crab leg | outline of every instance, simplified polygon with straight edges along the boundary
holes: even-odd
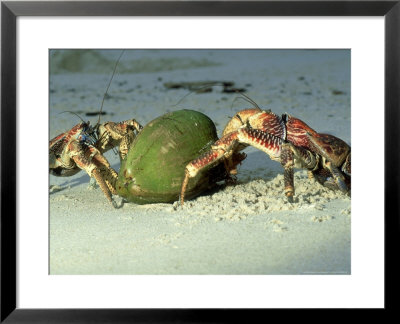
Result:
[[[93,163],[95,163],[100,174],[100,175],[104,180],[109,190],[112,194],[117,195],[116,186],[116,182],[118,178],[118,175],[114,169],[112,169],[106,158],[102,155],[100,154],[96,154],[93,158]]]
[[[103,153],[116,146],[117,146],[119,142],[119,153],[121,161],[124,159],[127,154],[135,136],[134,131],[139,132],[143,127],[134,119],[132,119],[117,123],[113,122],[108,122],[100,126],[99,131],[99,142],[98,146],[99,150]]]
[[[230,133],[224,136],[213,145],[211,150],[205,153],[201,156],[188,164],[185,169],[185,177],[182,185],[180,201],[182,206],[184,203],[184,196],[189,179],[195,177],[199,171],[208,166],[214,164],[221,159],[224,158],[230,159],[235,149],[239,144],[244,144],[243,148],[249,145],[256,147],[270,156],[274,160],[279,160],[281,148],[283,141],[278,137],[260,130],[244,127]]]
[[[281,159],[281,164],[284,169],[284,176],[285,194],[290,202],[293,202],[293,197],[295,192],[294,187],[294,167],[303,168],[313,171],[317,166],[319,161],[319,157],[308,150],[299,147],[295,147],[292,143],[286,142],[282,144]]]
[[[94,177],[96,181],[99,185],[106,197],[115,208],[116,204],[112,198],[112,194],[116,194],[115,185],[118,176],[116,172],[111,167],[107,161],[100,153],[96,148],[92,147],[83,147],[79,142],[75,141],[70,143],[69,147],[70,155],[71,157],[79,168],[86,171],[90,177]]]
[[[194,178],[198,173],[201,170],[208,166],[212,165],[216,163],[225,156],[225,157],[229,158],[232,154],[238,142],[237,135],[238,137],[238,132],[233,132],[224,136],[220,139],[212,146],[211,150],[205,153],[198,158],[192,161],[186,166],[185,171],[185,177],[182,184],[180,200],[182,206],[184,203],[184,197],[188,183],[190,178]]]
[[[343,192],[347,192],[348,190],[348,188],[345,182],[345,179],[343,175],[339,170],[338,168],[333,165],[330,161],[325,161],[324,163],[323,161],[324,167],[324,168],[328,169],[331,173],[338,188]]]
[[[116,207],[116,204],[112,197],[111,192],[110,194],[109,188],[106,183],[103,179],[98,169],[93,169],[91,175],[92,176],[93,176],[99,185],[101,189],[105,195],[108,201],[115,207]]]
[[[293,152],[290,144],[285,142],[282,146],[281,153],[281,164],[284,169],[284,186],[285,194],[289,201],[293,203],[294,187],[294,161]]]

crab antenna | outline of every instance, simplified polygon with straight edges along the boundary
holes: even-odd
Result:
[[[245,96],[242,94],[240,94],[244,96],[245,97],[236,97],[233,101],[231,105],[231,110],[233,106],[233,104],[234,104],[236,100],[241,99],[251,104],[255,107],[261,110],[259,106],[251,99],[246,96]]]
[[[235,92],[239,93],[242,96],[247,99],[249,103],[251,103],[257,108],[261,110],[261,109],[255,101],[246,95],[237,91]]]
[[[185,95],[174,105],[171,107],[175,107],[177,106],[187,97],[193,93],[198,91],[201,90],[208,88],[211,86],[224,86],[224,83],[222,82],[211,82],[199,88],[191,90],[190,92]]]
[[[62,111],[64,112],[60,112],[59,114],[66,113],[70,113],[76,116],[84,123],[86,123],[79,115],[74,112],[70,111]]]
[[[122,50],[122,51],[118,58],[114,67],[114,69],[111,77],[106,90],[103,97],[99,114],[98,120],[96,125],[99,125],[100,123],[100,118],[102,110],[106,96],[112,81],[115,74],[116,69],[120,60],[122,56],[125,51],[126,50]]]
[[[246,101],[247,102],[248,102],[245,98],[241,97],[235,97],[233,101],[232,102],[230,109],[232,110],[234,104],[237,100],[241,99]]]

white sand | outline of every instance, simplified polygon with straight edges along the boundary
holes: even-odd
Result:
[[[265,154],[253,148],[244,151],[249,155],[239,169],[238,184],[202,196],[187,202],[183,208],[177,203],[144,205],[126,204],[120,209],[114,209],[107,201],[100,189],[88,189],[89,177],[83,171],[70,178],[50,177],[50,185],[54,186],[50,193],[50,274],[327,274],[350,274],[351,198],[337,191],[332,191],[307,178],[306,170],[297,170],[295,174],[296,202],[290,205],[283,195],[283,171],[279,163],[271,161]],[[165,112],[186,108],[200,111],[206,114],[216,123],[219,135],[231,115],[250,105],[242,100],[233,101],[238,95],[223,93],[218,86],[210,93],[188,95],[188,90],[166,90],[162,83],[167,82],[220,80],[235,81],[235,86],[247,88],[247,94],[262,107],[280,114],[287,112],[303,120],[318,131],[335,135],[350,143],[350,53],[346,51],[247,51],[169,51],[126,51],[108,93],[111,98],[105,101],[104,110],[108,113],[102,120],[120,121],[134,117],[144,125]],[[84,112],[94,112],[98,110],[119,51],[103,51],[86,59],[77,73],[52,73],[50,84],[50,138],[79,123],[78,117],[61,111],[72,111],[95,123],[97,117],[86,117]],[[109,151],[106,155],[115,169],[119,168],[118,157]]]

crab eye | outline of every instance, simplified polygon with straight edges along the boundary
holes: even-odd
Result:
[[[245,123],[243,121],[239,114],[238,115],[237,113],[235,117],[239,119],[242,125]]]
[[[82,143],[86,141],[86,136],[84,134],[80,134],[78,137],[79,142]]]
[[[96,141],[96,139],[90,134],[85,133],[81,133],[78,138],[81,144],[92,145],[94,145]]]

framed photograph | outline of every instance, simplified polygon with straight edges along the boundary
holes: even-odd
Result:
[[[24,2],[2,1],[2,68],[1,138],[2,142],[1,319],[7,322],[34,321],[68,322],[201,321],[224,322],[235,319],[239,311],[249,317],[274,308],[393,308],[393,301],[388,297],[396,282],[389,256],[391,247],[398,245],[398,175],[399,1],[260,1],[250,2],[232,1]],[[351,175],[351,158],[355,167]]]

